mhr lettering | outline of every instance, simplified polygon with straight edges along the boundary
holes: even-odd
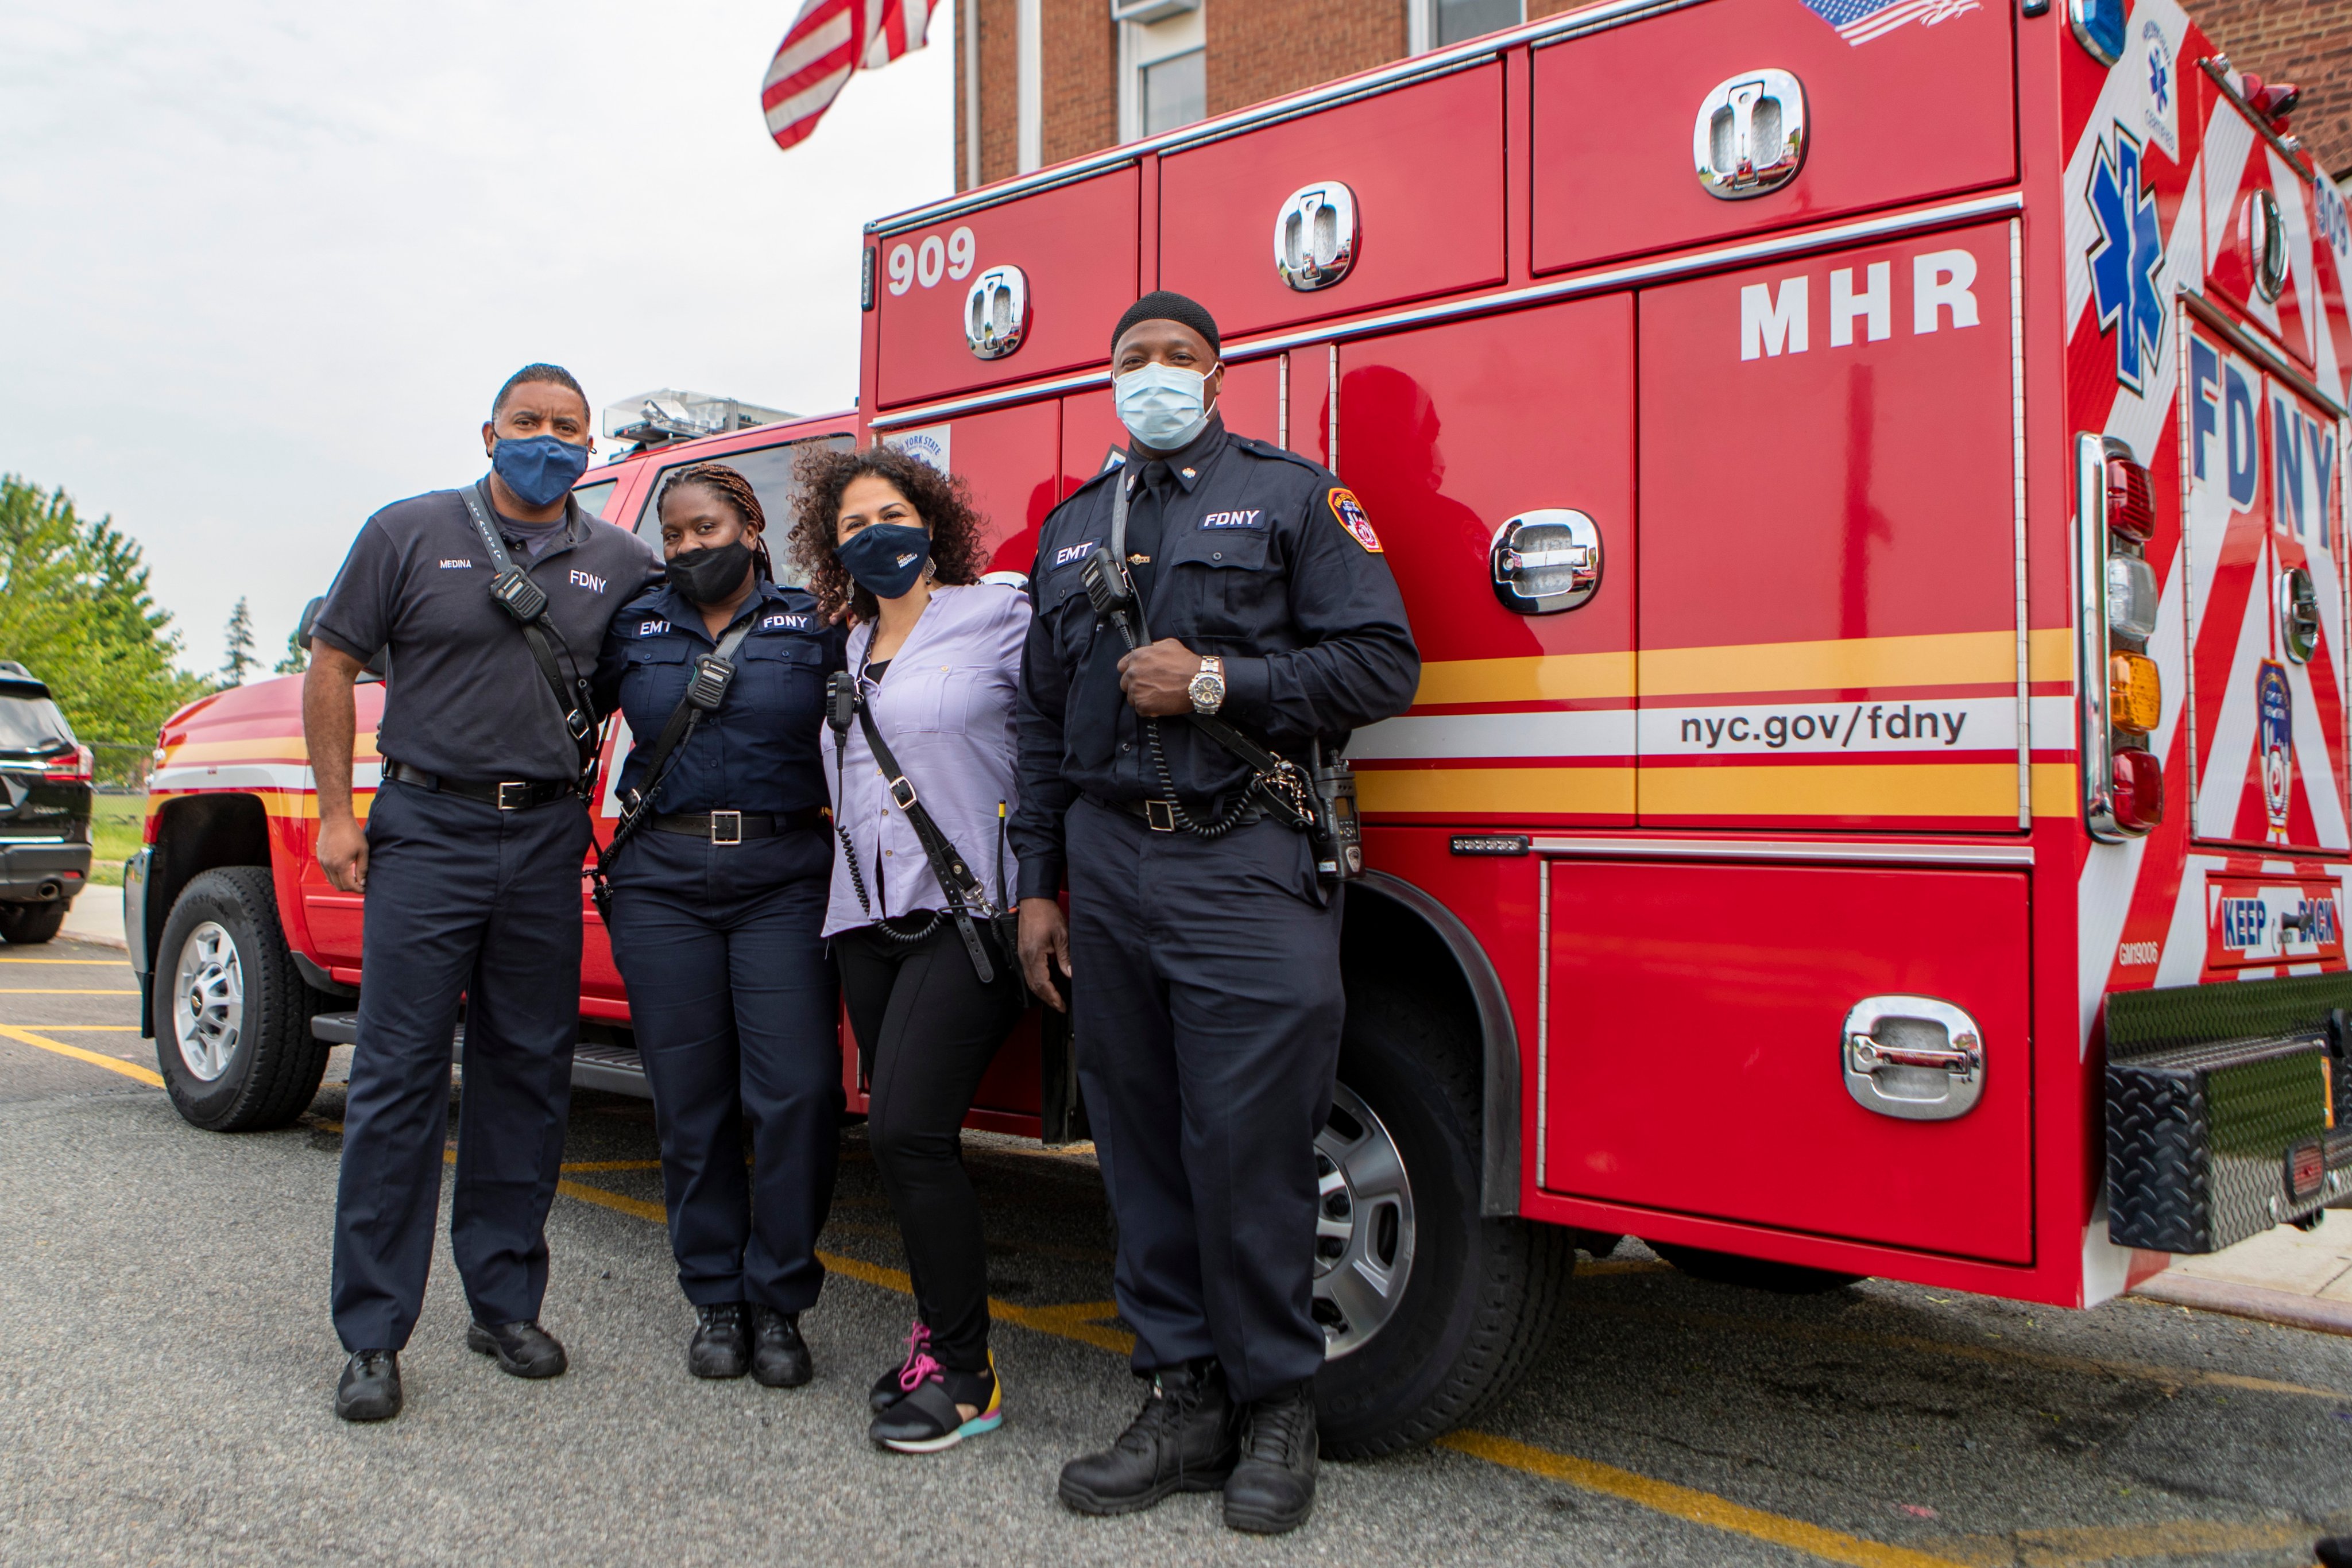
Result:
[[[1809,351],[1811,345],[1811,279],[1806,275],[1783,277],[1779,284],[1753,283],[1740,289],[1740,356],[1743,361]],[[1954,329],[1978,327],[1980,316],[1973,291],[1978,264],[1972,251],[1948,248],[1914,256],[1911,268],[1911,326],[1914,336],[1936,332],[1948,318]],[[1893,329],[1893,263],[1881,261],[1866,265],[1859,289],[1853,267],[1832,269],[1828,276],[1828,342],[1833,348],[1854,344],[1856,322],[1862,323],[1867,341],[1889,339]]]

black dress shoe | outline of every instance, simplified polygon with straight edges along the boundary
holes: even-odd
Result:
[[[564,1374],[569,1363],[563,1346],[534,1321],[492,1326],[470,1322],[466,1338],[467,1348],[479,1354],[495,1355],[501,1369],[513,1376],[533,1379],[551,1378]]]
[[[1285,1533],[1300,1526],[1312,1512],[1318,1466],[1317,1415],[1310,1384],[1303,1383],[1250,1404],[1242,1414],[1241,1458],[1224,1486],[1223,1518],[1229,1528],[1261,1534]]]
[[[2315,1554],[2318,1562],[2326,1568],[2352,1568],[2352,1536],[2321,1538],[2315,1545]]]
[[[814,1375],[811,1354],[797,1327],[797,1313],[787,1314],[764,1306],[755,1306],[751,1365],[752,1375],[760,1384],[772,1388],[796,1387],[809,1383]]]
[[[749,1307],[742,1301],[697,1305],[698,1325],[688,1348],[688,1369],[695,1377],[709,1379],[730,1379],[741,1377],[749,1368],[751,1355],[747,1322]]]
[[[1139,1414],[1109,1449],[1068,1462],[1062,1470],[1058,1490],[1062,1502],[1075,1511],[1099,1516],[1129,1513],[1149,1508],[1173,1491],[1218,1490],[1234,1467],[1236,1450],[1230,1401],[1221,1367],[1212,1359],[1159,1371]]]
[[[335,1415],[348,1422],[371,1422],[389,1419],[400,1414],[404,1400],[396,1352],[364,1350],[351,1354],[335,1395]]]

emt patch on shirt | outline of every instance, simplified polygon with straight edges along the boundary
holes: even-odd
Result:
[[[1262,509],[1217,511],[1204,516],[1199,525],[1202,529],[1244,528],[1254,529],[1264,528],[1264,514]]]
[[[1364,509],[1350,489],[1335,487],[1328,493],[1328,500],[1336,518],[1368,552],[1383,554],[1382,548]]]
[[[1056,570],[1084,559],[1097,547],[1097,541],[1089,539],[1064,547],[1056,551],[1049,570]]]

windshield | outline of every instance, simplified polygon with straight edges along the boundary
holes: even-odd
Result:
[[[19,751],[51,750],[74,744],[71,731],[52,699],[0,690],[0,749]]]
[[[793,529],[799,490],[791,471],[801,452],[818,444],[845,451],[855,444],[847,435],[835,435],[737,453],[708,460],[736,468],[751,484],[765,514],[769,547],[780,582],[804,587],[805,574],[788,559],[787,541]],[[650,505],[639,520],[636,532],[656,549],[660,548],[659,517]],[[663,482],[678,465],[664,469],[648,493],[657,497]]]

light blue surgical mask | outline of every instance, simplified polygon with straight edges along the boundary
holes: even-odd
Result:
[[[1201,372],[1153,362],[1114,378],[1114,392],[1118,416],[1136,441],[1160,451],[1171,452],[1187,445],[1204,430],[1213,411],[1203,403],[1206,376]]]

